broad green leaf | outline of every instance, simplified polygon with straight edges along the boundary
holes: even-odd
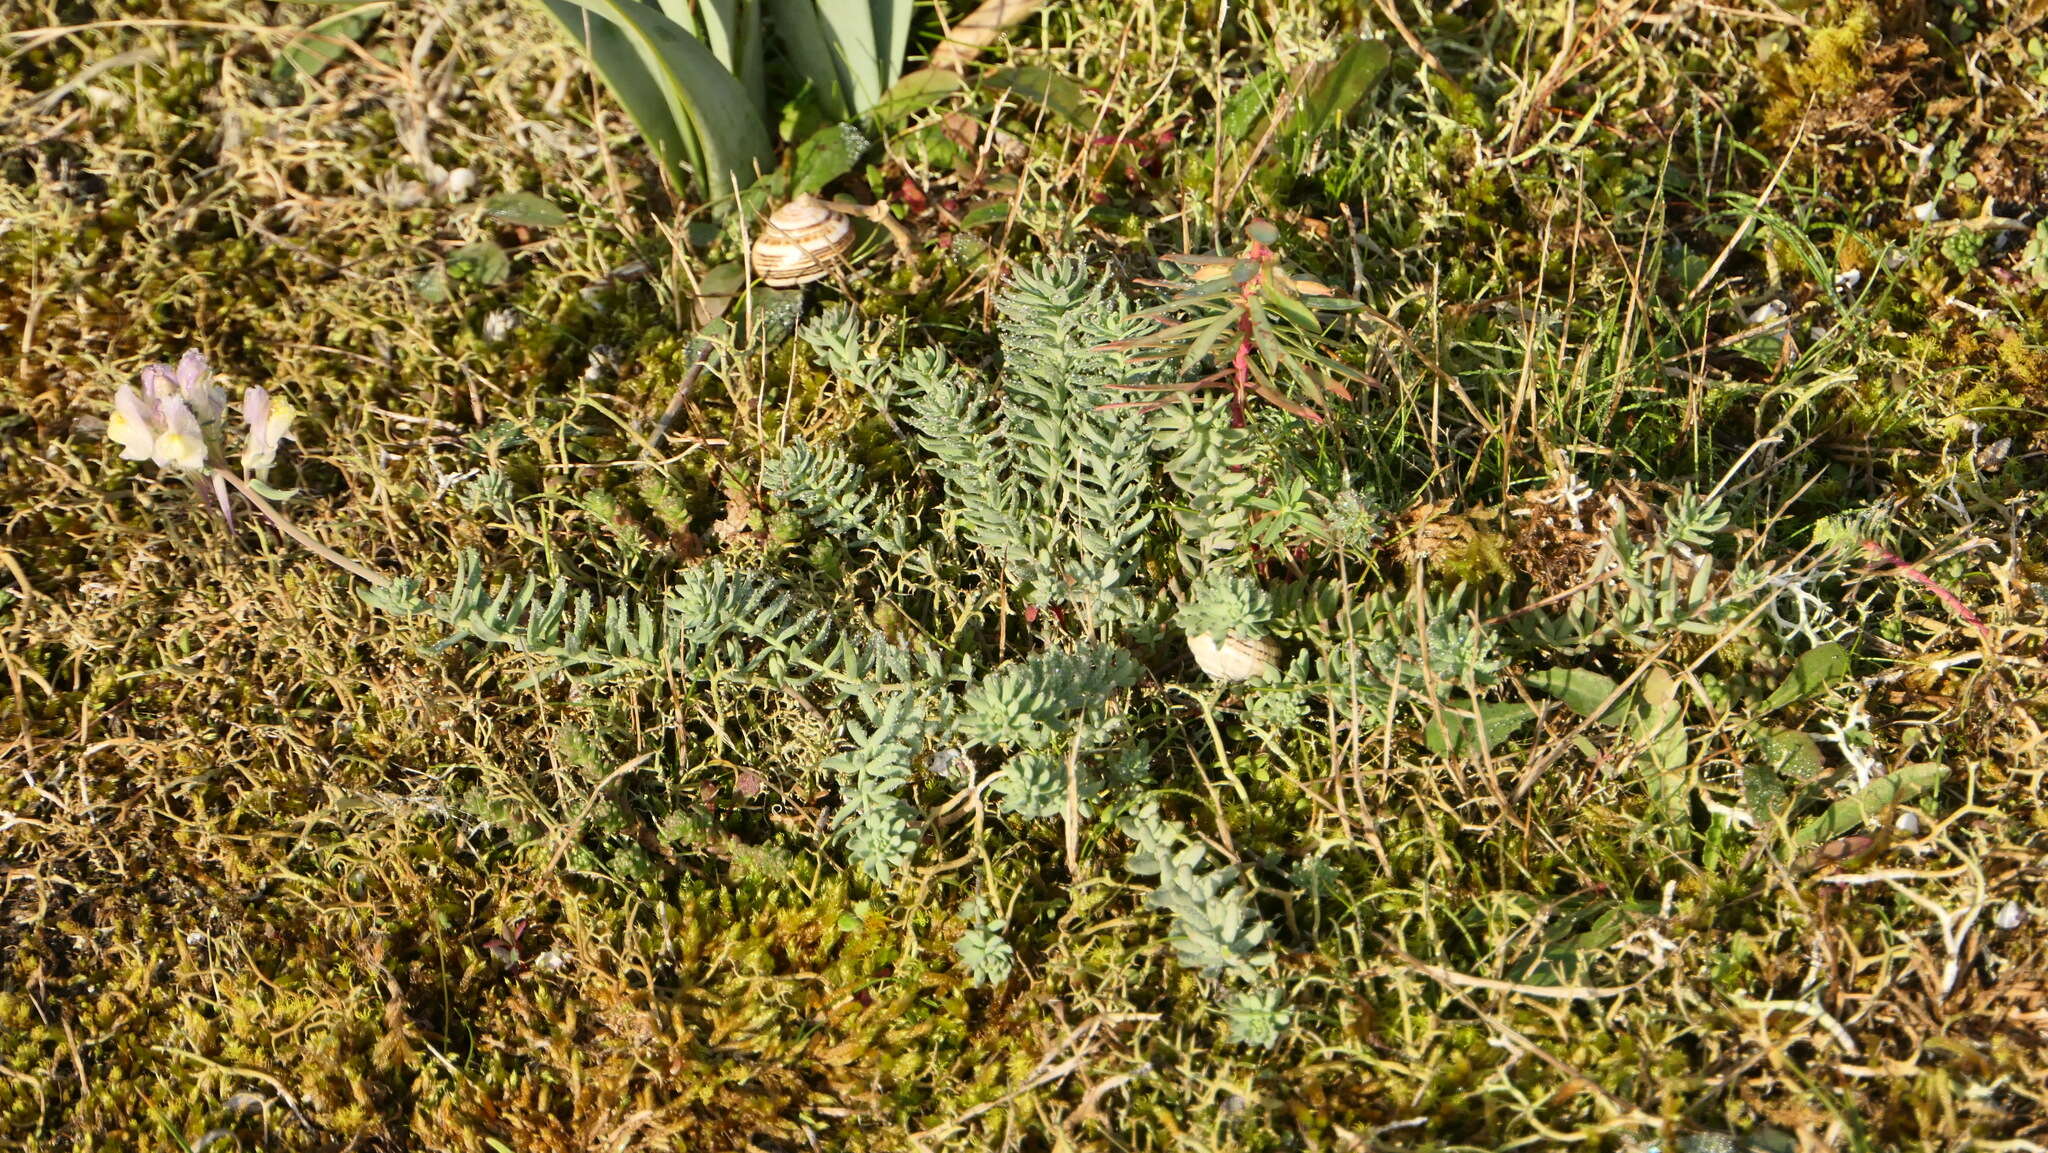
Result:
[[[1286,74],[1276,69],[1270,69],[1251,78],[1224,104],[1220,128],[1224,138],[1243,143],[1250,143],[1263,125],[1274,104],[1276,91]]]
[[[1744,802],[1751,815],[1763,826],[1770,827],[1785,804],[1787,791],[1784,781],[1766,763],[1748,762],[1742,768]]]
[[[459,247],[448,254],[446,266],[449,277],[483,285],[492,286],[502,284],[509,278],[511,267],[510,257],[495,241],[484,239]]]
[[[1831,841],[1877,816],[1890,806],[1907,802],[1938,789],[1947,774],[1947,766],[1932,762],[1907,765],[1871,782],[1857,793],[1834,803],[1819,817],[1799,829],[1792,838],[1795,846],[1805,848]]]
[[[806,0],[814,4],[852,86],[851,95],[855,114],[864,112],[878,102],[883,92],[896,78],[882,58],[882,43],[878,36],[878,21],[885,5],[878,0]]]
[[[550,201],[535,194],[523,192],[508,192],[494,195],[486,201],[484,207],[485,215],[495,220],[514,225],[536,228],[548,228],[559,227],[568,223],[569,218],[565,212]]]
[[[708,336],[715,325],[722,331],[725,323],[718,319],[729,309],[746,285],[744,263],[736,260],[717,265],[707,270],[698,278],[693,303],[693,311],[698,327]]]
[[[944,70],[920,69],[904,75],[885,92],[870,111],[870,119],[879,126],[888,126],[899,122],[948,95],[966,88],[967,81],[958,73]]]
[[[1014,206],[1008,202],[994,202],[977,205],[971,208],[961,218],[961,228],[970,229],[1007,222],[1011,215]]]
[[[1825,767],[1821,752],[1811,737],[1795,730],[1752,726],[1748,733],[1755,743],[1757,756],[1746,761],[1742,767],[1745,802],[1751,814],[1765,827],[1776,827],[1776,822],[1787,810],[1791,785],[1807,785],[1820,776]]]
[[[1644,749],[1640,759],[1649,791],[1668,821],[1675,826],[1682,825],[1689,814],[1688,768],[1690,763],[1689,734],[1683,722],[1684,706],[1678,695],[1678,683],[1662,667],[1652,667],[1641,680],[1641,700],[1631,725],[1630,739]]]
[[[1816,647],[1801,655],[1788,675],[1759,707],[1759,713],[1768,714],[1791,704],[1818,696],[1847,675],[1850,669],[1850,659],[1844,647],[1836,642]]]
[[[997,69],[979,80],[978,87],[984,90],[1009,93],[1041,105],[1073,126],[1085,129],[1093,127],[1094,117],[1086,91],[1078,82],[1063,74],[1046,68],[1023,66]]]
[[[542,0],[561,23],[576,35],[582,24],[577,8],[593,14],[591,44],[596,40],[595,25],[607,21],[623,34],[647,76],[652,78],[687,151],[692,153],[699,190],[714,197],[728,191],[735,177],[742,186],[752,182],[757,168],[765,164],[771,152],[769,136],[758,109],[749,102],[747,93],[704,44],[657,9],[636,0]],[[609,85],[613,77],[599,66]]]
[[[751,105],[758,110],[766,110],[760,0],[661,0],[660,7],[671,20],[700,39],[747,93]]]
[[[1821,775],[1826,766],[1820,750],[1812,738],[1803,732],[1782,728],[1764,729],[1756,733],[1759,745],[1773,771],[1779,775],[1802,783],[1812,781]]]
[[[672,22],[702,42],[728,73],[736,73],[734,52],[737,42],[737,0],[638,0],[643,3],[650,3]]]
[[[1423,734],[1426,746],[1439,755],[1467,755],[1483,749],[1490,751],[1523,729],[1534,719],[1535,710],[1521,702],[1476,703],[1468,699],[1444,702],[1447,710],[1425,724]]]
[[[443,303],[452,297],[447,269],[442,264],[436,264],[420,272],[413,280],[413,287],[423,298],[432,303]]]
[[[815,193],[853,169],[871,144],[870,140],[852,124],[833,124],[815,133],[796,149],[792,162],[791,194]]]
[[[902,76],[915,8],[914,0],[870,0],[874,10],[873,17],[877,43],[882,54],[878,76],[880,93],[885,96]]]
[[[1297,140],[1320,135],[1338,124],[1355,108],[1390,65],[1392,52],[1384,41],[1375,39],[1357,39],[1335,60],[1320,71],[1286,125],[1285,132],[1290,139]]]
[[[750,293],[748,315],[752,325],[749,342],[749,348],[776,348],[793,336],[802,313],[803,290],[799,288],[785,289],[758,287]]]
[[[1612,697],[1618,684],[1610,678],[1587,670],[1561,668],[1538,671],[1525,677],[1526,683],[1536,690],[1561,701],[1579,715],[1598,721],[1607,719],[1630,703],[1630,696],[1626,695],[1611,704],[1606,704]]]
[[[315,76],[347,52],[347,43],[361,41],[369,32],[388,4],[381,2],[359,4],[316,21],[286,43],[271,69],[272,79],[283,80],[298,76]]]
[[[692,186],[691,172],[702,173],[703,157],[693,134],[686,135],[687,124],[677,119],[662,85],[625,32],[610,22],[578,8],[571,0],[541,0],[542,5],[569,37],[585,51],[593,67],[623,108],[677,191]]]

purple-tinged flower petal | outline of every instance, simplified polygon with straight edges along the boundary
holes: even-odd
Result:
[[[196,350],[188,350],[181,358],[175,373],[179,393],[202,426],[214,429],[225,415],[227,397],[224,390],[211,383],[212,374],[206,358]]]
[[[248,427],[242,457],[245,472],[259,476],[265,473],[274,462],[277,451],[283,439],[295,439],[289,427],[299,413],[288,401],[273,396],[260,386],[250,386],[245,390],[242,405]]]
[[[166,398],[180,395],[173,367],[167,364],[153,363],[144,366],[141,371],[142,394],[154,410]]]
[[[185,392],[206,382],[210,375],[210,366],[205,356],[199,350],[191,349],[183,353],[176,369],[176,379],[181,392]]]

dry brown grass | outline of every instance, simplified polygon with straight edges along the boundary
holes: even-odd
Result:
[[[1069,889],[1046,843],[975,844],[963,822],[929,854],[1019,881],[1019,978],[974,990],[954,960],[958,876],[932,866],[892,893],[850,892],[814,770],[825,719],[735,694],[689,714],[666,687],[520,687],[525,670],[382,615],[256,520],[230,533],[196,496],[117,461],[100,425],[114,384],[189,345],[306,407],[293,515],[322,539],[385,570],[444,577],[460,547],[606,584],[655,585],[698,546],[770,550],[759,536],[713,536],[757,449],[799,429],[881,439],[846,386],[755,357],[694,397],[675,456],[650,465],[632,434],[666,403],[687,365],[685,229],[588,76],[527,9],[464,1],[397,11],[321,77],[291,86],[269,75],[294,18],[212,3],[126,4],[85,28],[70,5],[18,5],[0,44],[0,1121],[0,1144],[28,1149],[932,1149],[1629,1148],[1699,1130],[1739,1129],[1766,1150],[2038,1149],[2048,1144],[2048,842],[2041,375],[2048,293],[2008,248],[1963,269],[1899,218],[1941,180],[1949,215],[2024,191],[2020,103],[2043,95],[2038,4],[1948,50],[1880,21],[1840,53],[1797,56],[1848,12],[1610,4],[1565,23],[1532,7],[1403,22],[1488,108],[1406,67],[1387,114],[1283,197],[1205,154],[1222,101],[1257,63],[1299,52],[1322,28],[1291,4],[1220,33],[1213,5],[1059,6],[1013,56],[1091,84],[1095,121],[1067,125],[1031,106],[999,123],[1017,142],[940,169],[907,138],[885,148],[885,188],[914,177],[929,205],[905,207],[924,241],[961,232],[955,208],[1009,199],[990,263],[874,264],[855,289],[869,315],[977,324],[1005,260],[1088,246],[1142,269],[1156,250],[1196,251],[1253,204],[1275,212],[1416,335],[1375,362],[1413,406],[1408,520],[1506,526],[1566,458],[1677,479],[1745,435],[1785,433],[1735,484],[1769,496],[1773,517],[1737,527],[1746,548],[1853,504],[1876,506],[1907,569],[1877,565],[1848,593],[1877,603],[1857,678],[1883,767],[1948,766],[1922,832],[1796,856],[1762,835],[1678,845],[1649,827],[1628,741],[1551,707],[1509,759],[1434,757],[1409,731],[1331,712],[1265,746],[1210,702],[1152,685],[1133,704],[1166,719],[1179,797],[1217,843],[1330,863],[1328,888],[1268,895],[1298,1022],[1273,1054],[1229,1048],[1129,883],[1098,867]],[[1746,244],[1710,292],[1689,290],[1747,212],[1750,195],[1822,250],[1847,235],[1913,252],[1835,369],[1745,353],[1735,316],[1774,293],[1819,317],[1824,292],[1795,245]],[[1618,680],[1657,660],[1689,680],[1692,773],[1718,798],[1739,795],[1752,706],[1786,662],[1702,643],[1608,666]],[[576,228],[515,236],[511,284],[427,305],[415,280],[483,229],[475,204],[405,189],[467,166],[485,192],[537,188],[573,210]],[[1580,532],[1549,523],[1501,540],[1515,571],[1555,593],[1580,581]],[[1483,443],[1418,358],[1446,353],[1509,440]],[[667,548],[651,559],[618,551],[587,499],[607,489]],[[1104,168],[1115,141],[1176,133],[1154,168]],[[1740,44],[1786,35],[1791,68],[1757,78]],[[1899,150],[1905,128],[1956,142],[1924,172]],[[627,373],[585,381],[597,345],[625,349]],[[518,499],[484,502],[469,478],[497,467]],[[656,867],[637,875],[596,851],[632,842]],[[639,477],[656,475],[682,512],[647,509]],[[523,317],[503,345],[480,335],[493,308]],[[653,747],[661,774],[605,775]],[[1739,106],[1767,94],[1783,107],[1759,126]],[[1377,9],[1332,19],[1396,34]],[[1821,730],[1820,709],[1774,719]]]

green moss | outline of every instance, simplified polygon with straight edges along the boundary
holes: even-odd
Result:
[[[1071,874],[1061,827],[1000,832],[968,780],[917,768],[931,849],[893,890],[848,892],[817,767],[835,721],[732,685],[520,683],[528,669],[434,644],[430,625],[367,615],[348,587],[247,516],[234,532],[148,470],[117,463],[91,423],[137,364],[201,343],[239,383],[269,382],[304,404],[293,515],[342,550],[439,581],[455,548],[656,598],[701,546],[756,560],[765,542],[696,540],[750,484],[762,443],[826,438],[927,510],[915,446],[834,377],[764,343],[702,380],[671,460],[650,465],[633,439],[682,383],[693,333],[667,225],[630,139],[589,133],[582,75],[530,12],[470,7],[521,69],[401,13],[304,94],[257,83],[271,42],[214,27],[243,15],[198,1],[86,15],[192,22],[83,29],[0,60],[5,101],[23,106],[127,50],[146,52],[55,103],[48,139],[0,155],[8,371],[0,387],[0,585],[21,595],[0,609],[0,726],[24,760],[2,783],[12,909],[0,935],[0,1145],[154,1148],[224,1128],[246,1147],[584,1148],[608,1138],[676,1148],[901,1148],[901,1133],[961,1120],[934,1148],[1103,1142],[1248,1151],[1372,1139],[1467,1147],[1634,1142],[1589,1084],[1642,1111],[1734,1128],[1857,1125],[1887,1148],[2009,1140],[1996,1076],[2041,1058],[1991,987],[1929,1007],[1894,973],[1846,967],[1832,977],[1865,1054],[1912,1054],[1922,1020],[1955,1043],[1925,1077],[1874,1079],[1840,1069],[1806,1019],[1749,1007],[1798,988],[1813,955],[1907,955],[1933,932],[1921,907],[1803,878],[1777,831],[1712,820],[1713,854],[1646,837],[1631,738],[1527,691],[1524,666],[1683,670],[1689,766],[1716,805],[1738,806],[1750,724],[1824,725],[1857,700],[1881,748],[1971,767],[1928,814],[1977,805],[1911,882],[1947,908],[1985,895],[1943,882],[2031,852],[2048,814],[2025,799],[2038,752],[1956,720],[2036,707],[2038,669],[1942,663],[1977,643],[1941,598],[1897,569],[1816,587],[1829,605],[1873,604],[1865,647],[1880,675],[1772,719],[1751,715],[1788,666],[1763,632],[1678,639],[1656,655],[1522,650],[1486,703],[1537,702],[1544,717],[1489,758],[1430,755],[1411,715],[1365,716],[1322,682],[1269,748],[1234,693],[1214,698],[1221,748],[1168,649],[1132,643],[1146,670],[1117,718],[1144,734],[1143,774],[1216,852],[1227,844],[1275,925],[1296,1024],[1265,1057],[1223,1047],[1209,981],[1179,969],[1106,824],[1084,824]],[[1412,26],[1456,81],[1402,52],[1344,145],[1250,189],[1214,189],[1213,99],[1259,66],[1258,9],[1081,5],[1012,36],[998,63],[1054,67],[1100,84],[1106,136],[1174,128],[1158,172],[1101,171],[1099,147],[1006,105],[1027,157],[959,148],[935,117],[1000,113],[969,91],[886,152],[936,195],[910,222],[922,247],[949,233],[947,190],[1021,206],[973,262],[933,249],[807,289],[812,307],[843,291],[898,344],[943,342],[974,371],[993,371],[984,288],[1029,251],[1077,244],[1117,278],[1152,275],[1158,252],[1230,242],[1258,191],[1302,256],[1400,325],[1361,321],[1336,352],[1374,380],[1329,429],[1295,429],[1269,454],[1314,480],[1471,515],[1572,471],[1626,508],[1730,475],[1736,521],[1717,555],[1765,561],[1822,517],[1883,502],[1887,543],[2012,636],[2039,627],[2040,542],[1981,518],[2034,499],[2047,374],[2039,287],[1976,230],[1933,232],[1891,219],[1912,165],[1817,134],[1765,198],[1779,155],[1753,142],[1753,22],[1607,40],[1548,91],[1556,15],[1496,6]],[[1068,644],[1068,624],[1021,619],[998,582],[952,555],[904,572],[756,513],[792,550],[791,579],[901,641],[933,633],[953,660]],[[508,284],[428,305],[408,284],[476,231],[475,202],[393,208],[378,189],[406,169],[407,103],[357,100],[418,47],[433,83],[435,156],[580,207],[575,226],[522,240]],[[1811,108],[1844,108],[1872,87],[1881,27],[1861,8],[1819,10],[1761,82],[1768,144]],[[1332,558],[1293,541],[1242,561],[1327,598],[1286,616],[1290,647],[1305,652],[1358,596],[1400,585],[1372,547]],[[1740,323],[1727,302],[1771,290],[1850,335],[1818,357],[1757,360],[1714,343]],[[947,948],[967,892],[1004,904],[1020,973],[1001,989],[968,989]],[[2013,77],[2002,54],[1962,41],[1972,66],[1927,80],[1994,121]],[[1512,591],[1501,539],[1485,529],[1432,564],[1442,578]],[[1866,273],[1852,316],[1810,282],[1795,235],[1835,237],[1834,265]],[[1549,955],[1588,929],[1587,896],[1643,906],[1601,951]],[[1967,421],[2016,443],[2003,470],[1958,476]],[[1503,989],[1565,973],[1633,992],[1578,1002]],[[1977,539],[1990,523],[2015,554],[1995,580],[1941,543]],[[1696,300],[1689,293],[1758,200],[1786,223],[1739,244]],[[1905,103],[1884,130],[1954,140],[1979,130]],[[1502,165],[1494,118],[1527,113],[1530,154]],[[1851,786],[1830,743],[1805,814]],[[1889,271],[1880,250],[1941,236],[1938,258]],[[527,319],[502,345],[477,337],[482,314],[507,306]],[[624,349],[618,378],[582,381],[595,343]],[[1154,541],[1137,573],[1165,589],[1173,563]],[[2034,926],[1985,940],[2002,957],[2039,945]],[[652,276],[580,290],[653,252]],[[1661,252],[1692,253],[1684,275],[1651,276]],[[1294,865],[1327,861],[1311,894]]]
[[[1774,93],[1761,118],[1766,131],[1778,136],[1789,130],[1813,103],[1831,103],[1852,94],[1869,80],[1869,53],[1876,41],[1879,23],[1872,7],[1858,3],[1841,16],[1838,23],[1809,28],[1802,58],[1791,64],[1776,56],[1767,59],[1765,78]]]

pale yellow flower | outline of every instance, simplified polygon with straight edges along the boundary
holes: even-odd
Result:
[[[145,392],[153,391],[160,395],[180,397],[204,429],[217,424],[225,414],[227,397],[223,389],[211,383],[212,373],[206,358],[197,350],[187,350],[177,365],[155,364],[145,366],[142,375]]]
[[[281,441],[295,438],[289,428],[299,412],[288,401],[271,395],[260,386],[250,386],[245,390],[242,406],[248,429],[241,458],[245,472],[261,477],[273,465]]]
[[[162,424],[153,444],[151,457],[159,466],[191,472],[200,472],[206,468],[208,455],[205,435],[201,424],[181,397],[167,397],[159,406]]]
[[[154,364],[143,367],[140,390],[125,384],[117,390],[113,415],[108,423],[108,438],[121,446],[123,459],[152,461],[162,468],[201,473],[210,465],[211,445],[219,441],[219,421],[225,412],[225,393],[211,382],[211,371],[203,355],[194,350],[186,352],[177,366]]]
[[[124,384],[117,391],[114,413],[108,424],[107,437],[121,446],[121,459],[137,461],[151,459],[157,434],[152,417],[152,407],[133,386]]]

